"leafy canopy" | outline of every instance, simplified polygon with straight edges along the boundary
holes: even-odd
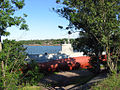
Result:
[[[61,16],[69,20],[69,23],[68,28],[69,26],[71,30],[71,27],[75,29],[80,30],[80,32],[86,33],[89,35],[87,36],[92,36],[93,39],[96,40],[97,44],[95,44],[103,47],[104,47],[107,55],[107,64],[111,71],[114,71],[117,67],[117,63],[119,55],[120,49],[119,50],[120,44],[120,0],[56,0],[57,5],[58,4],[61,4],[61,7],[56,9],[55,11]],[[94,50],[96,50],[99,48],[95,47]],[[91,44],[93,44],[92,41]]]
[[[0,31],[1,35],[9,35],[9,32],[6,31],[7,28],[15,25],[18,26],[20,26],[20,29],[27,30],[28,30],[28,27],[24,18],[23,17],[19,16],[15,16],[15,12],[23,8],[24,4],[25,6],[24,0],[0,0]],[[28,16],[25,14],[24,14],[24,17]]]
[[[88,32],[86,33],[93,34],[98,41],[103,44],[107,42],[108,42],[107,36],[108,38],[112,37],[113,35],[116,36],[120,34],[120,30],[119,25],[120,27],[120,21],[118,20],[120,15],[120,0],[109,0],[111,1],[105,0],[73,0],[59,0],[55,1],[59,4],[62,4],[63,7],[62,8],[58,8],[56,11],[58,14],[70,21],[69,26],[69,27],[71,26],[77,29],[81,29],[81,31]]]

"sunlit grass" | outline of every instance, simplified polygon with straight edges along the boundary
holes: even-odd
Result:
[[[26,86],[24,87],[17,90],[41,90],[43,89],[39,86]]]
[[[120,75],[118,74],[116,75],[114,75],[110,76],[104,80],[100,82],[96,83],[97,84],[90,89],[93,90],[120,90]]]

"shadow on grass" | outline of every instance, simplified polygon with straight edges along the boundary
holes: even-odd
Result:
[[[41,83],[45,85],[46,84],[47,85],[48,83],[51,87],[55,88],[56,87],[61,87],[61,89],[59,90],[62,90],[62,87],[65,87],[70,85],[74,85],[74,87],[79,85],[79,86],[84,84],[93,78],[95,75],[87,70],[73,70],[71,71],[59,72],[59,73],[48,76],[42,79],[40,82]],[[70,88],[72,88],[71,86]]]

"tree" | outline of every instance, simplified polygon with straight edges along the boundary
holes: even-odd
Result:
[[[6,90],[8,89],[13,90],[17,90],[15,89],[16,87],[19,83],[19,76],[22,74],[20,70],[25,63],[26,54],[25,51],[26,50],[22,45],[21,43],[13,40],[11,41],[6,39],[6,40],[3,41],[4,45],[3,43],[3,49],[0,53],[0,67],[1,65],[0,70],[0,89],[2,90]]]
[[[94,37],[94,36],[85,32],[82,32],[81,30],[80,35],[78,38],[76,38],[73,44],[74,49],[80,51],[80,52],[84,52],[84,54],[90,56],[91,58],[89,61],[90,65],[91,63],[92,68],[90,69],[88,69],[95,73],[99,73],[100,71],[100,66],[101,64],[105,66],[103,67],[106,67],[106,63],[103,61],[101,60],[106,57],[103,55],[102,54],[103,50],[104,52],[104,47],[99,44],[99,43]]]
[[[79,33],[79,37],[75,39],[74,43],[73,44],[74,48],[79,51],[82,52],[84,52],[85,55],[89,55],[90,56],[96,54],[96,57],[100,52],[100,55],[103,51],[104,46],[103,48],[94,37],[93,35],[92,37],[92,35],[85,32],[80,31],[82,32]]]
[[[0,49],[1,47],[0,52],[2,50],[1,41],[1,36],[5,36],[11,34],[5,30],[9,27],[16,26],[20,26],[20,29],[27,30],[28,30],[28,27],[24,18],[23,17],[19,16],[16,16],[14,15],[16,11],[17,11],[23,8],[24,4],[25,6],[24,0],[0,0],[0,47],[1,45]],[[24,14],[24,17],[28,16],[25,14]]]
[[[62,7],[57,9],[56,12],[60,15],[65,18],[70,22],[68,26],[77,29],[79,29],[84,32],[90,35],[91,37],[91,34],[96,41],[97,41],[100,46],[105,47],[105,49],[107,57],[107,65],[110,71],[113,72],[117,72],[117,63],[119,59],[119,54],[120,48],[119,50],[120,45],[119,40],[120,42],[120,19],[119,21],[120,15],[120,0],[57,0],[58,5],[59,4],[62,4]],[[97,50],[97,46],[95,49]]]
[[[17,67],[15,66],[20,64],[21,66],[22,61],[20,61],[25,59],[22,59],[22,54],[23,56],[22,50],[19,49],[22,49],[18,46],[21,44],[15,44],[15,42],[13,41],[14,46],[12,46],[6,45],[9,47],[5,47],[5,43],[4,42],[3,49],[5,50],[1,51],[1,50],[2,50],[1,40],[1,36],[6,36],[10,34],[10,33],[5,30],[9,27],[16,26],[20,26],[20,29],[23,30],[28,30],[28,27],[24,18],[24,17],[28,17],[27,16],[25,13],[23,17],[19,16],[15,16],[15,12],[23,8],[24,4],[25,6],[24,0],[0,0],[0,52],[1,52],[0,55],[0,64],[1,68],[0,68],[1,70],[0,75],[2,75],[1,80],[2,83],[3,81],[3,87],[6,87],[7,84],[10,84],[10,82],[7,82],[6,84],[6,80],[12,77],[12,79],[13,81],[16,76],[16,74],[15,73],[17,69],[18,71],[18,67],[15,71],[14,68]],[[13,66],[11,69],[10,66],[11,66],[13,65]],[[7,76],[12,76],[8,78],[7,77]],[[7,43],[10,44],[10,42]],[[16,56],[13,55],[16,54]],[[15,47],[14,45],[15,45],[16,45]],[[15,58],[15,62],[14,60]],[[9,72],[10,71],[12,72]]]

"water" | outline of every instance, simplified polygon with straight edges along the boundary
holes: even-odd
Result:
[[[29,54],[42,54],[49,53],[47,54],[52,53],[59,53],[57,52],[61,51],[61,46],[31,46],[25,45],[23,46],[27,48],[26,52]]]

